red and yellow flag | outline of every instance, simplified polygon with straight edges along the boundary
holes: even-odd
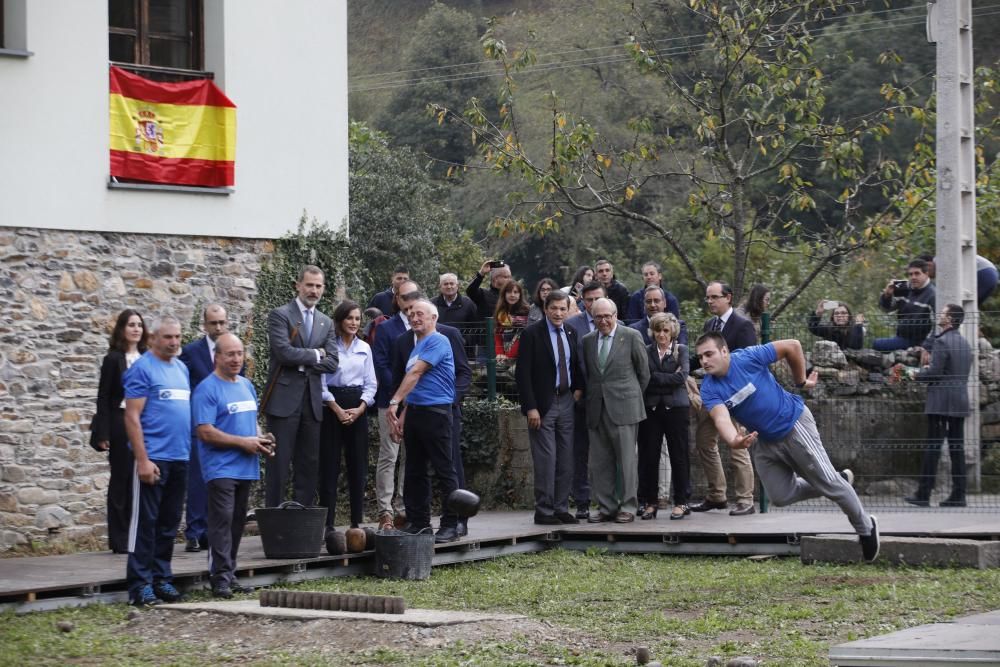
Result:
[[[110,67],[110,172],[113,177],[158,183],[215,187],[233,186],[234,182],[236,123],[236,107],[210,79],[173,83],[155,82],[116,67]]]

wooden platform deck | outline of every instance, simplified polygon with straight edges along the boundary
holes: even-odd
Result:
[[[723,512],[696,513],[681,521],[669,521],[665,515],[653,521],[636,521],[630,524],[586,524],[550,527],[534,525],[531,512],[486,512],[470,520],[468,536],[457,542],[436,547],[433,564],[437,566],[557,548],[585,549],[595,547],[623,553],[661,553],[667,555],[799,555],[799,539],[805,535],[853,532],[845,517],[839,512],[776,512],[734,518]],[[125,600],[125,572],[127,556],[104,551],[67,555],[0,559],[0,610],[29,611]],[[240,580],[257,586],[335,576],[372,574],[375,556],[371,551],[335,557],[325,555],[310,559],[266,559],[258,537],[248,537],[243,540],[239,561]],[[942,537],[1000,540],[1000,513],[918,512],[882,512],[877,512],[882,535]],[[188,554],[178,544],[173,561],[175,584],[183,590],[207,587],[207,557],[205,553]]]

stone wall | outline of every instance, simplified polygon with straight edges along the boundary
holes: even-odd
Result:
[[[94,409],[100,365],[116,315],[127,306],[139,310],[145,317],[170,312],[182,321],[186,334],[195,311],[211,300],[224,304],[239,333],[247,332],[260,262],[274,250],[271,241],[43,230],[23,228],[0,229],[0,381],[0,551],[28,541],[105,535],[105,492],[108,480],[107,456],[89,448],[89,425]]]

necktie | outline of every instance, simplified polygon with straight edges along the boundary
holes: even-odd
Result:
[[[720,332],[723,327],[723,323],[721,317],[716,317],[713,322],[712,329],[713,332]]]
[[[606,365],[609,350],[610,336],[602,336],[600,346],[598,360],[600,369],[603,371]]]
[[[558,389],[559,393],[563,393],[568,390],[569,386],[567,375],[566,353],[563,343],[563,330],[560,328],[556,328],[558,356],[558,366],[557,373]]]
[[[306,309],[304,314],[303,331],[302,339],[307,347],[311,339],[313,323],[313,313],[312,309]]]

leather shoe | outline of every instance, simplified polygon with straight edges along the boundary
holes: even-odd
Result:
[[[235,581],[230,584],[230,589],[232,593],[241,594],[249,594],[255,592],[255,587],[251,586],[244,585],[238,582],[239,581]]]
[[[468,535],[467,520],[459,519],[457,526],[457,533],[459,537],[464,537]]]
[[[587,520],[589,524],[590,523],[598,523],[609,522],[614,521],[616,517],[599,512],[594,514],[590,514]]]
[[[699,503],[688,506],[692,512],[703,512],[716,509],[727,509],[729,504],[725,501],[713,501],[706,499]]]
[[[534,523],[538,525],[561,525],[562,521],[555,515],[548,515],[536,512],[534,516]]]
[[[435,535],[434,540],[437,544],[453,542],[458,540],[459,538],[457,527],[453,526],[448,526],[444,527],[441,527]]]
[[[630,512],[620,511],[616,516],[614,520],[615,523],[619,523],[621,524],[633,522],[635,519],[635,515]]]
[[[904,498],[905,502],[915,506],[922,507],[929,507],[930,503],[928,499],[915,496],[909,496]]]
[[[966,501],[963,499],[946,498],[945,500],[940,501],[939,506],[947,508],[948,507],[966,507],[967,505]]]
[[[754,514],[756,510],[754,504],[752,503],[737,503],[729,513],[732,516],[744,516]]]
[[[185,551],[191,553],[196,553],[201,551],[201,546],[198,539],[192,538],[186,540]]]
[[[578,524],[579,520],[571,514],[567,512],[556,512],[555,517],[563,524]]]
[[[579,507],[576,512],[575,517],[579,520],[585,520],[589,519],[590,513],[588,508],[583,507]]]
[[[218,598],[229,599],[233,598],[233,592],[226,584],[221,584],[217,586],[212,588],[212,596]]]

